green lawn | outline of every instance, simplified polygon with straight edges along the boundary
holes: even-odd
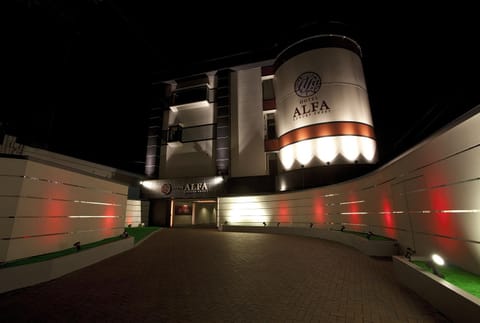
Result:
[[[126,228],[127,231],[129,235],[134,237],[135,239],[135,243],[137,243],[152,233],[161,228],[152,226],[150,227],[138,227]]]
[[[438,270],[444,275],[444,279],[448,282],[454,285],[475,296],[480,298],[480,276],[474,274],[452,265],[447,265],[443,266],[437,266]],[[432,272],[432,270],[425,261],[418,261],[414,260],[416,261],[412,261],[415,265],[419,266],[422,270]]]
[[[0,265],[0,269],[10,267],[17,266],[39,262],[76,253],[77,251],[75,247],[70,248],[54,252],[15,260],[1,264]],[[150,234],[159,229],[161,227],[136,227],[132,228],[125,228],[130,236],[134,237],[134,243],[137,243],[146,237]],[[81,245],[81,250],[89,249],[105,244],[122,239],[121,235],[109,238],[87,244]]]

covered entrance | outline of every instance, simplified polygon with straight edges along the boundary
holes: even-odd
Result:
[[[170,225],[171,227],[186,226],[216,226],[217,220],[217,201],[213,199],[198,200],[188,199],[172,199],[171,202]]]
[[[224,190],[224,178],[221,176],[213,176],[211,177],[183,178],[150,180],[142,182],[142,191],[143,197],[149,199],[150,205],[149,224],[170,227],[187,226],[217,226],[217,198]]]

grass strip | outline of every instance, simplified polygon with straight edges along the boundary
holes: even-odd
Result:
[[[5,268],[29,264],[40,262],[72,254],[79,252],[74,246],[70,248],[54,252],[43,254],[30,257],[18,259],[0,264],[0,269]],[[153,232],[159,229],[161,227],[137,227],[133,228],[124,228],[130,236],[134,237],[134,243],[137,243],[146,237]],[[97,247],[105,244],[123,239],[121,235],[112,237],[101,240],[87,244],[81,245],[80,251]]]
[[[480,276],[467,271],[463,269],[453,265],[446,265],[444,266],[437,266],[438,270],[444,275],[444,279],[448,282],[469,293],[479,298],[480,298]],[[432,272],[432,269],[428,265],[426,261],[413,260],[412,262],[423,270],[426,271]]]

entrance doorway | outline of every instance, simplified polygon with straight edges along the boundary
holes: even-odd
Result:
[[[185,226],[216,226],[217,220],[217,200],[204,200],[178,199],[172,200],[172,205],[170,219],[170,227]]]

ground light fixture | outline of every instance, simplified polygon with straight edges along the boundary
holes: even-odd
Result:
[[[427,264],[432,268],[432,272],[439,277],[444,278],[444,275],[440,272],[438,268],[439,266],[443,266],[445,263],[444,258],[437,254],[432,254],[431,257],[431,261],[428,261]]]
[[[406,248],[405,256],[410,262],[411,260],[412,255],[416,254],[415,253],[415,250],[409,247]]]

